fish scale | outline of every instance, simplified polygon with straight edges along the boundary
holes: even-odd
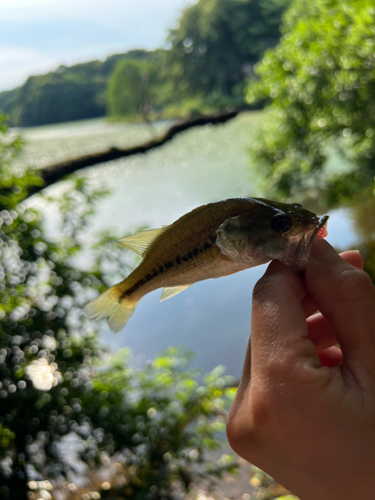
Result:
[[[186,214],[169,226],[151,230],[124,237],[119,243],[133,250],[143,257],[142,262],[126,279],[108,290],[86,306],[85,311],[88,316],[99,319],[106,318],[112,331],[120,331],[129,319],[140,299],[153,290],[163,287],[162,300],[171,297],[198,281],[229,275],[247,268],[262,264],[276,258],[298,271],[302,270],[307,261],[312,241],[316,233],[326,223],[327,217],[321,219],[298,204],[285,204],[258,198],[234,198],[204,205]]]

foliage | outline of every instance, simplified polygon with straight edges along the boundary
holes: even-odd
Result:
[[[177,28],[170,31],[167,43],[168,50],[160,53],[159,62],[153,66],[143,61],[120,61],[109,81],[108,96],[108,109],[111,116],[149,115],[143,112],[145,108],[151,112],[152,118],[182,116],[213,112],[231,106],[243,106],[245,80],[251,76],[254,63],[259,60],[266,48],[274,46],[279,38],[278,28],[281,22],[281,15],[290,0],[201,0],[184,10]]]
[[[103,62],[99,61],[93,61],[68,67],[60,66],[56,71],[43,75],[29,77],[24,85],[11,91],[0,93],[0,110],[9,115],[10,123],[15,126],[31,126],[103,116],[106,114],[106,88],[108,79],[118,62],[125,59],[154,62],[158,56],[158,51],[150,52],[142,50],[133,50],[123,54],[112,55]]]
[[[8,160],[19,148],[19,139],[11,140],[4,138],[5,129],[2,125],[1,188],[1,252],[0,256],[1,272],[0,299],[0,396],[1,400],[0,419],[2,434],[6,431],[11,438],[0,468],[0,489],[2,498],[26,498],[26,481],[37,471],[44,473],[53,469],[56,473],[64,467],[55,461],[57,441],[71,430],[75,419],[66,415],[67,404],[79,391],[79,387],[88,377],[87,370],[98,351],[97,343],[92,340],[92,334],[80,317],[80,308],[85,298],[86,290],[103,288],[102,282],[93,274],[79,271],[72,265],[71,258],[77,252],[78,246],[72,232],[66,231],[63,241],[51,242],[44,238],[41,214],[17,203],[28,187],[39,180],[30,170],[23,176],[13,171]],[[89,200],[82,185],[80,198]]]
[[[245,78],[252,74],[252,67],[260,58],[266,49],[275,45],[279,38],[279,26],[281,22],[281,15],[285,8],[289,4],[289,0],[201,0],[184,10],[177,28],[171,30],[168,38],[169,48],[165,54],[167,77],[172,80],[179,93],[183,95],[201,94],[206,95],[214,93],[225,96],[242,97]]]
[[[17,170],[12,167],[12,162],[18,155],[22,149],[23,143],[19,136],[6,136],[7,128],[5,115],[0,114],[0,208],[14,209],[20,201],[26,197],[28,190],[31,186],[41,185],[41,180],[31,168],[27,169]]]
[[[108,82],[108,91],[107,95],[108,111],[108,115],[113,116],[125,116],[130,117],[138,115],[148,118],[152,110],[160,104],[159,96],[161,83],[156,64],[145,61],[129,60],[121,60],[116,66]]]
[[[177,29],[171,29],[167,43],[168,50],[158,49],[152,52],[138,49],[108,57],[104,62],[93,61],[68,67],[60,66],[56,71],[40,76],[31,76],[20,88],[0,93],[0,110],[9,115],[11,124],[15,126],[31,126],[103,116],[108,111],[109,116],[150,115],[153,119],[162,116],[178,116],[203,110],[211,112],[230,106],[243,105],[243,94],[246,81],[253,73],[252,68],[267,48],[274,46],[278,41],[281,15],[291,0],[201,0],[184,10]],[[191,107],[191,98],[198,104]]]
[[[121,471],[126,480],[112,487],[110,494],[116,497],[123,491],[125,482],[127,498],[174,498],[177,491],[188,491],[190,484],[199,477],[210,475],[220,476],[225,471],[233,472],[236,468],[235,462],[230,457],[214,462],[208,461],[204,454],[207,449],[215,450],[221,445],[216,433],[223,431],[225,426],[224,417],[220,414],[225,406],[225,379],[220,377],[220,368],[215,370],[200,381],[199,373],[184,371],[190,355],[171,348],[164,354],[158,357],[141,371],[130,368],[124,360],[124,351],[120,352],[105,369],[95,377],[86,396],[81,399],[86,415],[97,432],[91,436],[90,444],[83,454],[83,459],[88,462],[96,457],[96,466],[103,462],[104,457],[116,455],[116,461],[122,465]],[[213,419],[215,411],[220,413]]]
[[[83,178],[70,179],[60,186],[59,197],[53,197],[59,208],[59,216],[55,223],[60,226],[59,237],[53,240],[46,235],[43,214],[19,202],[26,196],[27,188],[41,181],[34,171],[16,172],[10,161],[20,151],[21,141],[8,135],[2,118],[0,140],[0,272],[0,497],[5,500],[27,500],[29,488],[52,479],[59,481],[83,470],[78,454],[91,471],[115,457],[129,480],[116,490],[116,498],[139,499],[172,498],[175,487],[187,489],[194,474],[206,476],[234,470],[232,460],[215,461],[205,469],[204,450],[217,447],[216,433],[222,430],[223,422],[220,412],[230,391],[223,388],[225,381],[216,370],[199,383],[195,373],[185,373],[180,370],[188,360],[187,355],[171,351],[139,371],[131,368],[127,359],[119,353],[111,360],[103,357],[106,350],[100,343],[88,320],[82,313],[82,306],[111,283],[105,281],[130,268],[125,253],[115,249],[115,236],[108,234],[101,235],[106,246],[96,244],[91,255],[93,262],[90,270],[81,269],[76,262],[88,260],[86,238],[87,226],[95,202],[104,192],[95,192]],[[68,439],[74,451],[63,454]]]
[[[257,167],[267,180],[267,189],[283,196],[290,196],[317,187],[323,190],[330,205],[352,196],[363,188],[373,189],[375,144],[374,120],[375,116],[375,10],[372,0],[358,1],[318,0],[314,2],[295,0],[285,17],[280,44],[274,50],[268,51],[256,70],[260,78],[256,84],[249,85],[247,98],[249,102],[266,98],[270,100],[261,137],[253,145],[252,150]],[[342,164],[339,173],[334,167],[334,158]]]

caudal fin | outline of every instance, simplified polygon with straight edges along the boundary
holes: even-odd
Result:
[[[115,285],[104,292],[91,302],[84,307],[84,312],[89,318],[102,319],[106,318],[109,326],[112,332],[116,333],[122,330],[125,326],[136,308],[138,302],[134,302],[127,298],[121,298],[121,293],[122,291],[119,285]]]

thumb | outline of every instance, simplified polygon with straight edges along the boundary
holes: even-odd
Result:
[[[253,298],[251,331],[252,345],[252,358],[253,362],[251,376],[272,377],[278,385],[291,377],[300,381],[307,368],[319,368],[321,364],[313,344],[308,338],[308,330],[304,312],[301,302],[306,295],[306,289],[302,278],[280,262],[274,261],[270,265],[262,279],[255,286]],[[296,371],[301,372],[296,379]]]

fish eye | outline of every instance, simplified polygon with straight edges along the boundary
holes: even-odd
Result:
[[[282,215],[275,215],[271,221],[271,225],[273,230],[279,233],[284,233],[288,231],[292,226],[292,221],[288,216]]]

